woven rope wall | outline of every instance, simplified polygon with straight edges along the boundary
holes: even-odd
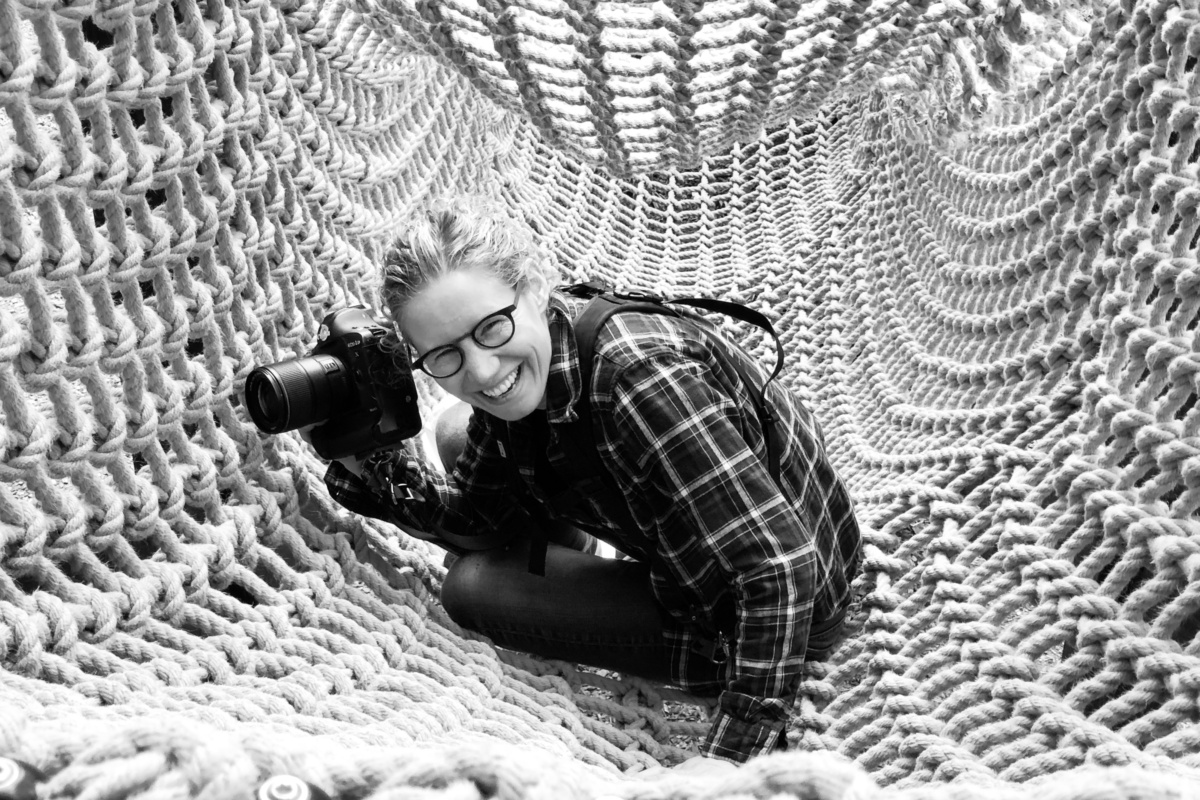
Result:
[[[1013,2],[587,3],[576,0],[221,3],[0,1],[0,751],[46,772],[43,796],[245,798],[266,775],[290,771],[337,797],[1024,797],[1034,790],[1058,798],[1200,796],[1200,356],[1200,174],[1200,14],[1195,0],[1148,0],[1077,9]],[[327,309],[376,296],[373,269],[389,231],[423,198],[457,187],[492,193],[521,209],[571,274],[740,299],[771,314],[788,346],[787,379],[817,413],[857,500],[869,543],[853,636],[828,664],[811,665],[791,736],[799,753],[758,758],[721,786],[637,777],[644,768],[677,761],[705,727],[694,701],[664,687],[501,651],[450,623],[436,600],[443,571],[434,548],[333,506],[319,481],[323,468],[293,436],[259,437],[237,399],[252,366],[306,352]]]

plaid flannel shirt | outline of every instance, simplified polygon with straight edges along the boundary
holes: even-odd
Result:
[[[718,712],[701,752],[736,762],[786,745],[783,736],[796,697],[811,625],[844,612],[850,599],[849,584],[860,555],[860,539],[849,496],[826,457],[822,434],[813,418],[790,391],[772,382],[767,397],[779,419],[782,492],[765,467],[765,444],[750,396],[736,373],[713,355],[714,326],[702,319],[625,312],[612,317],[596,340],[592,421],[600,454],[641,530],[622,530],[594,502],[571,521],[591,530],[623,552],[650,562],[653,591],[676,623],[666,631],[675,658],[674,677],[681,686],[696,692],[720,692]],[[511,482],[516,474],[535,503],[548,503],[554,482],[544,472],[566,458],[554,426],[574,420],[581,379],[572,322],[584,303],[554,292],[549,311],[552,351],[544,414],[509,423],[476,411],[465,450],[450,474],[434,471],[402,449],[368,458],[362,480],[335,463],[325,477],[334,498],[352,510],[425,531],[447,530],[463,535],[504,528],[522,513]],[[721,599],[733,600],[736,619],[721,686],[688,682],[692,659],[711,656]],[[747,363],[764,381],[767,373],[739,348],[726,345],[725,352]],[[535,441],[549,442],[544,459],[532,450]],[[534,425],[548,426],[550,431],[535,436]]]

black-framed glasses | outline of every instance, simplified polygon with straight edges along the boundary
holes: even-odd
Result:
[[[513,317],[520,295],[519,290],[512,304],[486,316],[469,332],[450,343],[436,347],[413,360],[412,365],[414,369],[421,369],[432,377],[442,379],[451,377],[461,369],[465,361],[465,356],[458,342],[469,337],[480,347],[491,349],[501,347],[512,339],[515,333],[515,322]]]

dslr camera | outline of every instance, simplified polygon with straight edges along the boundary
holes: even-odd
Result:
[[[361,305],[333,311],[324,318],[318,331],[318,342],[309,355],[254,368],[245,383],[245,401],[251,419],[262,432],[276,434],[314,424],[309,436],[316,452],[324,459],[333,460],[348,456],[359,456],[394,446],[420,432],[422,426],[411,365],[405,352],[388,353],[380,346],[388,330]]]

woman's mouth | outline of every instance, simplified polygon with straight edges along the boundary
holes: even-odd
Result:
[[[490,389],[479,392],[492,401],[501,401],[507,397],[515,388],[524,366],[520,366],[511,373],[501,383]]]

